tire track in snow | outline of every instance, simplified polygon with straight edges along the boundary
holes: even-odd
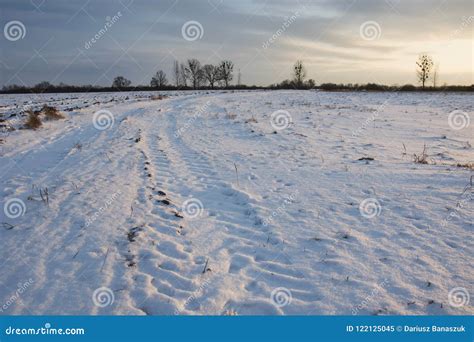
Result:
[[[229,278],[233,279],[234,284],[238,284],[234,295],[243,299],[241,301],[229,300],[222,303],[222,311],[242,306],[252,310],[260,308],[261,312],[274,313],[279,312],[269,302],[265,292],[271,291],[266,284],[276,287],[282,278],[287,285],[293,281],[293,287],[301,290],[297,293],[297,297],[318,299],[302,289],[308,288],[308,282],[303,279],[302,272],[297,270],[292,271],[287,269],[291,263],[285,254],[280,252],[277,240],[267,228],[262,225],[263,220],[259,212],[260,204],[246,193],[236,188],[227,180],[229,176],[216,173],[217,168],[211,163],[204,153],[199,153],[174,134],[178,128],[177,116],[170,112],[166,117],[166,137],[167,145],[172,147],[170,153],[172,162],[177,170],[185,171],[188,187],[192,188],[190,195],[203,199],[204,206],[209,214],[205,219],[212,228],[209,233],[216,235],[216,241],[212,247],[207,249],[214,262],[218,262],[220,266],[217,278],[221,278],[221,288],[213,284],[213,288],[207,290],[215,297],[223,296],[218,292],[224,292]],[[202,245],[207,244],[208,233],[196,239],[202,238]],[[199,131],[202,136],[208,136],[212,133]],[[206,301],[205,294],[196,299]],[[206,154],[213,153],[207,150]],[[256,277],[260,282],[255,281]]]

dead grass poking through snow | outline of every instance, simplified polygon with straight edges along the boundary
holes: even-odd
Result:
[[[427,161],[428,156],[426,152],[426,145],[424,145],[422,153],[420,155],[414,154],[414,162],[420,164],[428,164],[428,159]]]
[[[45,104],[39,111],[28,110],[26,111],[27,117],[24,126],[26,128],[35,130],[41,127],[42,123],[40,115],[44,115],[46,120],[56,120],[65,119],[64,115],[59,112],[55,107],[49,106]]]
[[[153,100],[162,100],[168,98],[168,96],[164,95],[153,95],[155,96],[151,96],[150,99]]]
[[[226,113],[225,117],[230,120],[234,120],[238,117],[237,116],[235,113],[231,113],[227,112],[227,109],[226,111],[225,109]]]
[[[258,123],[258,121],[253,115],[251,118],[246,120],[245,123]]]
[[[441,162],[438,162],[432,159],[428,161],[428,155],[426,152],[427,149],[425,144],[422,153],[418,155],[416,152],[413,156],[414,160],[413,161],[418,164],[433,165],[444,165],[452,167],[463,168],[470,170],[474,170],[474,163],[470,162],[465,162],[467,163],[461,162],[449,163],[449,164]]]
[[[56,120],[63,119],[64,117],[56,108],[49,106],[45,104],[42,108],[41,110],[41,114],[42,112],[48,120]]]
[[[461,168],[465,168],[469,170],[474,170],[474,163],[459,163],[455,164],[455,166]]]
[[[41,120],[39,116],[40,112],[31,110],[26,111],[26,112],[28,116],[24,125],[26,129],[31,129],[35,130],[42,126],[42,124]]]

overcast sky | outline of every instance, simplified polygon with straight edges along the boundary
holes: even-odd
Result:
[[[474,2],[470,0],[377,0],[292,0],[162,0],[158,1],[126,0],[95,1],[81,0],[58,1],[46,0],[0,0],[0,23],[3,33],[0,37],[0,85],[13,84],[31,85],[44,80],[54,83],[110,85],[115,75],[123,75],[135,84],[148,84],[153,73],[160,69],[164,70],[172,81],[171,68],[174,59],[184,61],[188,58],[197,58],[204,64],[230,58],[234,63],[236,74],[240,68],[242,84],[268,85],[290,77],[292,64],[298,59],[303,60],[309,77],[320,83],[328,82],[359,83],[372,82],[390,84],[416,83],[415,62],[420,53],[431,54],[439,70],[439,84],[473,84],[473,56]]]

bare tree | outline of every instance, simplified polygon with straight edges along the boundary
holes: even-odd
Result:
[[[295,84],[298,88],[302,88],[304,80],[306,76],[306,70],[301,60],[297,60],[293,67],[293,79]]]
[[[234,66],[232,62],[228,60],[225,60],[220,63],[218,67],[219,69],[219,79],[223,82],[226,89],[229,85],[230,81],[232,81],[233,77],[233,68]]]
[[[187,87],[187,83],[188,77],[186,69],[186,67],[182,62],[180,65],[179,75],[180,73],[180,84],[184,86],[185,87]]]
[[[314,80],[313,79],[309,79],[306,83],[307,88],[312,89],[316,86],[314,85],[316,85]]]
[[[173,74],[176,86],[177,87],[181,86],[180,85],[180,73],[179,62],[176,60],[175,59],[173,66]]]
[[[165,72],[161,70],[159,70],[151,80],[150,85],[153,87],[161,88],[167,85],[168,81]]]
[[[203,71],[202,71],[200,62],[196,59],[188,59],[186,69],[186,73],[188,77],[192,83],[194,89],[198,88],[203,78]]]
[[[112,87],[117,88],[123,88],[127,87],[131,85],[131,81],[127,79],[122,76],[118,76],[114,78],[112,85]]]
[[[53,87],[53,86],[50,82],[46,81],[42,81],[34,86],[34,88],[44,91],[48,89]]]
[[[202,69],[204,78],[206,79],[212,89],[213,89],[215,84],[219,79],[219,68],[213,65],[207,64]]]
[[[433,65],[433,61],[431,57],[426,54],[422,54],[424,55],[420,55],[418,60],[416,63],[418,67],[417,74],[418,80],[422,83],[422,87],[424,90],[425,86],[425,82],[429,79]]]

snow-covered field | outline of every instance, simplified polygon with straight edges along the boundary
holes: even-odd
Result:
[[[202,314],[319,314],[473,314],[474,265],[472,169],[456,165],[474,163],[474,125],[461,119],[474,120],[472,94],[369,93],[333,93],[310,91],[265,91],[243,92],[218,91],[214,92],[175,92],[165,99],[151,99],[152,93],[1,95],[0,167],[2,206],[0,213],[0,314],[121,314],[144,315]],[[45,102],[62,109],[66,119],[46,122],[36,131],[19,129],[23,120],[19,116],[24,107],[41,107]],[[413,154],[421,155],[426,144],[427,164],[415,163]],[[456,110],[457,119],[448,116]]]

